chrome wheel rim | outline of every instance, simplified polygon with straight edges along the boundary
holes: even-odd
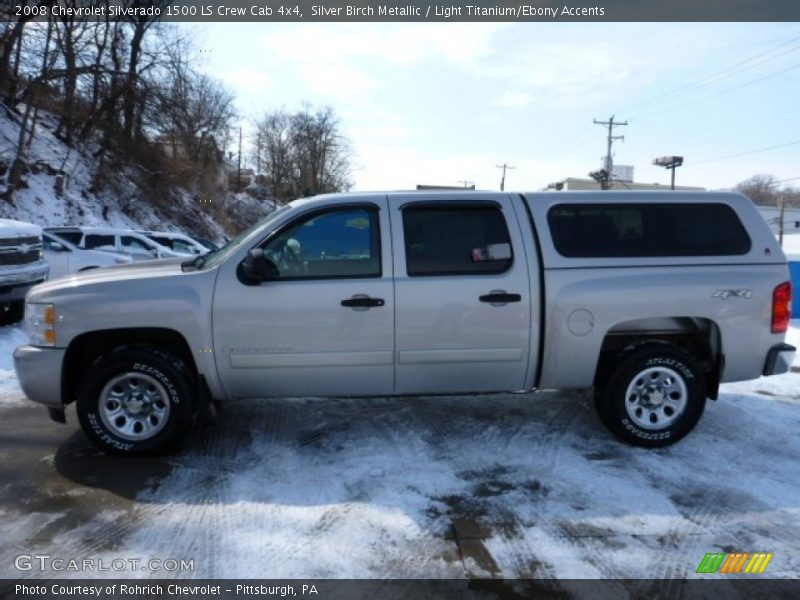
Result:
[[[625,408],[628,416],[635,424],[644,429],[650,430],[663,429],[672,425],[685,411],[688,401],[688,390],[684,380],[675,370],[665,367],[652,367],[643,370],[633,377],[627,389],[625,396]]]
[[[99,398],[99,412],[104,425],[116,435],[127,440],[141,440],[151,438],[164,428],[171,410],[169,397],[163,385],[153,377],[139,372],[127,372],[111,379],[104,387]]]

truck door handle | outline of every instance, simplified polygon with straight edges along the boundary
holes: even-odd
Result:
[[[521,301],[521,295],[517,294],[501,292],[494,292],[480,296],[479,301],[492,304],[501,304]]]
[[[364,296],[360,296],[347,299],[341,301],[341,305],[345,307],[358,308],[380,307],[385,305],[384,299],[376,298],[372,298]]]

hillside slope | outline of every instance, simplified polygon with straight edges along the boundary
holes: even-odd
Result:
[[[248,225],[267,211],[268,206],[244,194],[229,195],[210,201],[194,197],[186,189],[166,184],[160,187],[159,174],[147,172],[143,167],[115,156],[113,167],[99,165],[94,155],[97,147],[69,148],[54,133],[57,121],[52,115],[40,113],[34,137],[28,151],[26,170],[21,187],[15,191],[13,203],[0,199],[0,217],[27,221],[43,226],[74,225],[100,226],[167,231],[179,231],[220,242]],[[0,108],[0,190],[15,156],[21,120],[15,113]],[[58,191],[58,179],[63,172],[64,188]]]

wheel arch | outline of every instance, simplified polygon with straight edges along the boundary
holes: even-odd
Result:
[[[118,329],[98,330],[82,334],[74,338],[67,348],[63,362],[61,387],[63,403],[68,404],[74,402],[86,370],[103,357],[121,348],[140,346],[155,346],[159,349],[173,354],[184,361],[193,377],[197,378],[198,374],[197,364],[186,339],[180,332],[167,328],[120,328]]]
[[[713,399],[717,398],[722,371],[724,367],[724,355],[722,351],[720,329],[716,322],[710,319],[698,317],[675,317],[640,319],[622,322],[609,329],[602,343],[594,378],[594,386],[599,389],[605,384],[612,367],[623,355],[646,344],[668,344],[682,349],[697,361],[704,375],[707,397]]]

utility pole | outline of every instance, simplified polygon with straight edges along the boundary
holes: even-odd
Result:
[[[605,177],[601,181],[601,188],[605,190],[610,189],[612,176],[613,165],[612,152],[612,145],[614,140],[624,140],[624,136],[614,136],[613,131],[614,127],[628,125],[627,121],[619,122],[614,122],[614,115],[612,115],[608,121],[599,121],[596,119],[593,120],[594,124],[599,124],[608,127],[607,142],[607,152],[605,158],[604,169],[606,173]]]
[[[515,169],[515,167],[507,164],[506,162],[501,165],[496,165],[496,168],[502,168],[503,171],[500,186],[500,190],[504,192],[504,188],[506,176],[506,171]]]
[[[237,181],[236,192],[239,193],[241,186],[241,166],[242,144],[242,129],[240,126],[239,131],[239,142],[238,153],[237,176]]]
[[[262,140],[261,133],[259,132],[256,139],[257,141],[256,175],[257,177],[262,174]]]
[[[473,181],[463,180],[458,180],[458,183],[462,183],[465,189],[466,188],[467,188],[472,184],[473,189],[474,187],[474,183]]]

